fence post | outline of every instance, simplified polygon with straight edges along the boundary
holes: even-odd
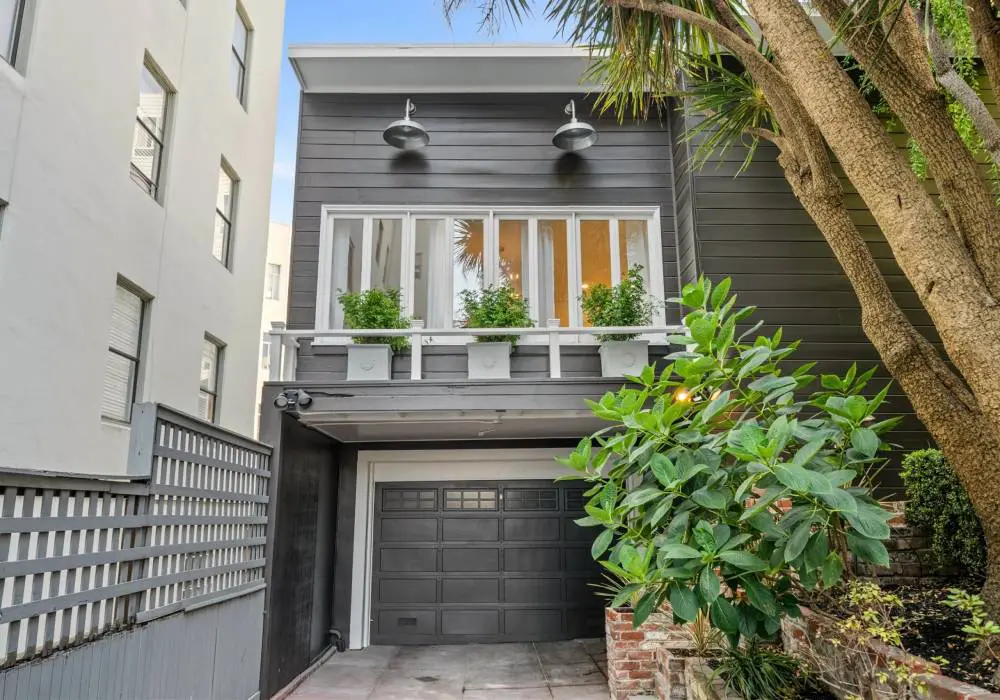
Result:
[[[269,381],[280,381],[283,379],[282,375],[282,352],[284,344],[284,335],[280,332],[284,331],[286,326],[284,322],[274,321],[271,325],[269,351]]]
[[[424,320],[415,319],[411,321],[411,327],[413,330],[411,337],[411,380],[418,381],[422,379],[422,331],[424,327]]]
[[[548,335],[549,351],[549,360],[550,378],[561,378],[561,360],[559,340],[559,334],[552,330],[560,327],[560,319],[547,319],[547,326],[550,330]]]

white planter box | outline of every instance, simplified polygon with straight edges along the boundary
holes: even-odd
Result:
[[[648,341],[640,340],[630,340],[628,341],[608,341],[601,344],[599,349],[602,369],[602,377],[622,377],[626,375],[639,376],[648,362]]]
[[[510,364],[511,342],[474,342],[467,344],[468,364],[468,378],[473,380],[482,379],[510,379]]]
[[[392,351],[389,345],[375,344],[352,344],[347,346],[347,356],[348,360],[347,381],[383,381],[391,379],[391,369]]]

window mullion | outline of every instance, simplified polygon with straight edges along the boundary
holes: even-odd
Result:
[[[402,216],[401,229],[401,267],[399,283],[403,302],[404,315],[412,318],[414,311],[415,283],[415,228],[414,219],[411,212],[404,212]]]
[[[575,213],[570,213],[568,224],[568,273],[571,325],[579,327],[583,325],[581,308],[578,296],[582,293],[581,287],[582,281],[580,246],[580,221]]]
[[[484,223],[484,254],[483,259],[484,267],[483,282],[484,286],[495,285],[499,280],[499,235],[500,217],[495,216],[491,209],[487,214]]]
[[[542,312],[540,308],[537,291],[540,287],[539,280],[539,268],[538,261],[539,253],[538,230],[538,216],[530,216],[528,220],[528,250],[526,251],[528,264],[528,278],[522,282],[522,288],[526,283],[525,294],[528,301],[531,317],[536,320],[539,326],[544,326],[547,322],[548,318],[542,318]]]
[[[609,243],[611,272],[611,279],[612,285],[617,285],[621,280],[621,259],[622,251],[620,250],[618,230],[618,217],[611,217],[608,219],[609,225],[609,233],[610,239]]]
[[[445,283],[438,286],[444,296],[441,308],[446,312],[445,328],[453,328],[455,312],[454,305],[455,300],[454,279],[455,275],[453,267],[452,253],[455,219],[449,216],[444,218],[445,225],[444,230],[444,253],[441,258]]]

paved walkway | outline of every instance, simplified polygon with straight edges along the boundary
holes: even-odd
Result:
[[[295,690],[288,700],[552,700],[608,700],[605,647],[603,638],[551,643],[401,647],[383,646],[336,654]]]

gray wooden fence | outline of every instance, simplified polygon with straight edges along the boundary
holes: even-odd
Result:
[[[249,698],[256,692],[259,667],[270,447],[159,405],[143,404],[134,411],[129,477],[110,479],[0,469],[0,698],[172,698]],[[174,685],[152,686],[149,674],[128,687],[124,679],[134,668],[165,668]],[[221,655],[213,645],[238,630],[237,654],[225,654],[235,642],[230,639]],[[117,645],[138,657],[115,671]],[[107,651],[106,668],[76,661]],[[191,659],[192,647],[208,655]],[[190,617],[182,622],[168,617],[179,613]],[[170,642],[168,628],[180,634]],[[205,658],[219,662],[205,667]],[[186,684],[176,684],[180,673]]]

